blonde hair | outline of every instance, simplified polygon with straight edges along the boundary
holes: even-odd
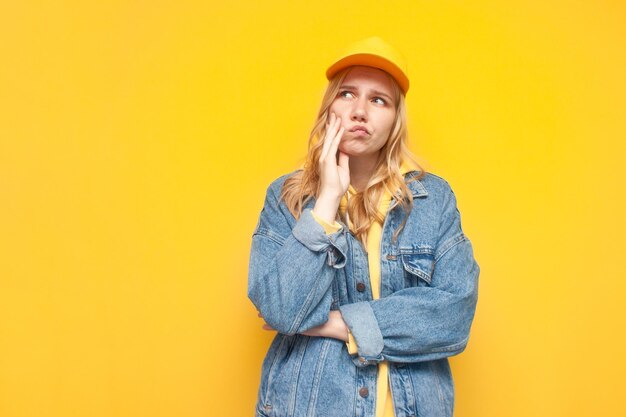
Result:
[[[393,77],[386,73],[392,83],[396,114],[389,138],[381,149],[375,169],[365,188],[349,199],[346,210],[352,226],[352,231],[366,251],[367,244],[367,233],[373,221],[383,223],[384,217],[378,212],[378,205],[385,189],[398,199],[398,204],[402,205],[405,215],[403,222],[393,234],[394,243],[404,226],[413,204],[412,192],[407,186],[400,171],[401,161],[411,161],[420,169],[420,174],[414,177],[412,181],[422,178],[426,174],[408,148],[408,137],[405,99],[401,89]],[[310,199],[319,195],[321,185],[318,163],[323,145],[321,138],[325,137],[329,109],[336,97],[345,78],[352,66],[339,71],[330,81],[324,93],[316,121],[311,131],[308,144],[308,151],[303,169],[298,171],[285,180],[281,192],[281,198],[293,216],[298,220],[303,208]],[[338,212],[339,219],[347,224],[346,216]]]

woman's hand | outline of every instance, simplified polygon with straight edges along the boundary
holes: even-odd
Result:
[[[320,189],[320,195],[331,197],[340,198],[345,194],[348,189],[350,183],[349,160],[349,156],[339,150],[339,159],[337,162],[337,156],[338,146],[342,138],[345,129],[341,124],[341,118],[336,117],[335,113],[331,113],[329,120],[326,124],[326,133],[319,161],[320,175],[321,184]]]
[[[329,121],[326,125],[326,133],[319,161],[318,160],[320,175],[320,192],[313,210],[317,216],[330,223],[334,222],[341,198],[347,191],[350,183],[349,160],[349,156],[339,150],[339,157],[337,162],[337,151],[344,132],[344,127],[341,126],[341,118],[336,117],[332,112]]]
[[[329,312],[329,317],[328,321],[321,325],[310,329],[300,334],[315,337],[326,337],[333,338],[347,342],[348,340],[348,328],[341,315],[340,311],[334,310]],[[265,322],[262,329],[272,331],[275,330]],[[259,317],[263,318],[262,313],[258,313]]]

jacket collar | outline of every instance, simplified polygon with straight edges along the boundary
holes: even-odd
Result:
[[[416,180],[408,181],[411,179],[418,176],[420,172],[418,171],[409,171],[404,177],[407,183],[407,187],[412,191],[412,197],[424,197],[428,195],[428,192],[425,187],[422,181],[418,179]]]
[[[412,180],[413,178],[418,176],[420,173],[419,167],[410,161],[403,161],[401,165],[400,170],[403,175],[408,188],[411,190],[413,197],[424,197],[428,195],[428,192],[425,187],[421,180]]]

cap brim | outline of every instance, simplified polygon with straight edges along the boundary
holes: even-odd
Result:
[[[405,95],[409,87],[409,80],[402,70],[392,62],[382,57],[377,55],[360,53],[347,56],[336,62],[327,69],[326,76],[329,80],[338,72],[345,68],[352,66],[359,65],[369,66],[383,70],[389,73],[397,82]]]

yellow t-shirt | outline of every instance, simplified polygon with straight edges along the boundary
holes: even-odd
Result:
[[[378,299],[380,296],[380,247],[382,228],[382,224],[376,221],[371,224],[368,234],[367,242],[368,262],[373,299]],[[387,361],[382,361],[378,365],[377,389],[375,417],[394,417],[393,403],[388,378],[388,365]],[[316,216],[312,210],[313,218],[324,227],[326,233],[329,234],[336,232],[342,226],[337,222],[330,224]],[[385,217],[391,202],[391,195],[385,190],[380,202],[378,211]],[[357,352],[357,343],[349,331],[348,351],[352,354]],[[400,170],[403,175],[410,170],[417,168],[410,163],[402,163]],[[343,196],[339,209],[343,215],[347,207],[347,197]],[[349,195],[356,195],[356,190],[350,185],[348,191]],[[352,224],[348,224],[348,227],[352,228]]]

